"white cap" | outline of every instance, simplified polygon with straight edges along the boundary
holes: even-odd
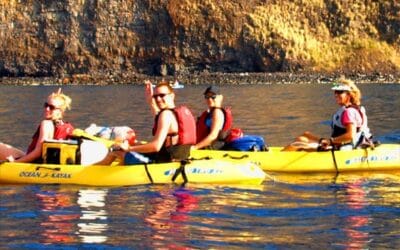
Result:
[[[337,91],[350,91],[348,92],[352,91],[351,87],[347,85],[340,83],[334,83],[334,86],[330,89]]]

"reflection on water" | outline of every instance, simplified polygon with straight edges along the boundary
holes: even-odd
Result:
[[[79,218],[79,214],[76,210],[71,208],[75,205],[74,197],[62,190],[40,190],[35,193],[38,206],[38,211],[42,219],[39,223],[43,243],[72,243],[77,241],[75,234],[75,225],[74,221]]]
[[[278,175],[275,182],[270,181],[260,188],[253,188],[192,186],[183,188],[171,185],[139,186],[115,188],[95,188],[44,186],[0,186],[0,223],[0,237],[7,240],[0,243],[0,248],[20,248],[40,244],[59,244],[72,246],[101,247],[118,246],[122,248],[237,248],[294,248],[298,247],[359,249],[378,248],[384,246],[398,246],[400,240],[393,236],[400,233],[399,219],[400,207],[400,172],[366,175],[311,176],[308,180],[304,175]]]
[[[345,225],[343,229],[345,233],[345,237],[346,241],[342,244],[347,249],[367,249],[369,241],[370,241],[369,236],[368,225],[372,218],[367,214],[360,214],[359,212],[369,206],[367,196],[369,191],[366,184],[367,180],[361,178],[348,183],[343,186],[345,194],[344,196],[347,207],[351,210],[354,210],[355,214],[352,213],[345,217]]]
[[[70,189],[66,190],[58,189],[60,190],[41,190],[35,193],[42,219],[39,224],[42,231],[42,239],[43,243],[74,243],[78,242],[89,243],[101,243],[107,241],[107,237],[102,233],[107,230],[107,214],[104,208],[107,190],[93,190],[89,189],[73,190]]]
[[[108,228],[107,219],[107,213],[105,209],[106,202],[107,190],[95,189],[79,190],[77,203],[78,203],[81,209],[80,223],[77,224],[78,228],[79,236],[84,243],[101,243],[107,241],[107,236],[103,234]]]
[[[155,196],[148,201],[148,207],[144,213],[144,223],[146,223],[151,230],[148,240],[153,248],[159,248],[164,247],[169,249],[184,248],[186,244],[181,244],[182,240],[186,237],[190,236],[190,227],[186,224],[189,220],[189,213],[197,209],[199,200],[197,197],[192,194],[190,190],[180,189],[173,189],[175,190],[160,188],[155,195]]]

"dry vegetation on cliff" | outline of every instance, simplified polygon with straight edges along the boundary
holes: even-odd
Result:
[[[0,76],[52,76],[63,77],[87,75],[115,75],[128,77],[136,74],[161,75],[186,75],[196,72],[253,72],[372,73],[395,73],[400,71],[400,3],[396,0],[296,0],[290,1],[236,0],[232,1],[210,0],[160,0],[140,1],[130,0],[88,1],[84,0],[72,1],[33,1],[1,0],[0,5]]]
[[[285,54],[285,59],[289,61],[291,65],[315,71],[347,71],[370,72],[376,70],[391,71],[399,69],[400,63],[399,45],[400,37],[383,40],[374,22],[370,17],[379,17],[382,6],[377,2],[371,2],[367,5],[362,5],[364,1],[338,2],[332,1],[329,7],[326,1],[319,0],[311,1],[298,0],[291,2],[267,5],[258,7],[255,12],[249,15],[251,20],[246,27],[250,38],[255,39],[258,43],[267,46],[274,43],[281,47]],[[399,15],[400,8],[392,16]]]

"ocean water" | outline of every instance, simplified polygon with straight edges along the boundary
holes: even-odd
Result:
[[[0,185],[0,249],[261,249],[398,249],[400,245],[400,172],[361,173],[332,175],[320,174],[296,175],[268,175],[263,184],[258,186],[174,185],[142,185],[126,187],[89,187],[69,185]],[[263,135],[269,145],[283,146],[305,130],[311,130],[323,136],[329,136],[328,122],[331,115],[337,108],[329,84],[271,84],[267,85],[242,85],[221,87],[224,94],[224,104],[233,107],[235,126],[242,128],[246,133]],[[110,126],[127,125],[135,129],[139,139],[148,140],[151,136],[152,118],[144,100],[143,86],[116,85],[112,86],[65,86],[62,90],[73,98],[72,110],[68,112],[67,119],[77,127],[84,128],[93,123]],[[26,87],[0,86],[0,141],[16,145],[22,148],[26,147],[41,117],[43,102],[49,93],[56,90],[59,86],[42,86]],[[359,86],[363,93],[363,103],[369,115],[369,125],[376,138],[383,142],[400,143],[399,112],[400,84],[364,84]],[[177,91],[177,102],[191,107],[195,114],[199,114],[205,107],[202,93],[207,86],[188,86]]]

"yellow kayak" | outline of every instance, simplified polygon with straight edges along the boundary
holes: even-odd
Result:
[[[261,184],[265,177],[265,173],[257,166],[249,162],[241,162],[229,160],[206,159],[202,160],[193,160],[183,164],[179,162],[155,164],[142,164],[126,166],[104,166],[92,165],[88,166],[78,165],[56,164],[11,163],[5,162],[0,165],[0,183],[25,184],[71,184],[95,186],[120,186],[146,184],[186,183],[219,184]]]
[[[232,151],[206,150],[195,150],[191,151],[191,156],[195,158],[204,157],[209,157],[215,159],[241,159],[248,160],[260,166],[264,171],[293,173],[326,172],[374,171],[400,170],[400,144],[382,144],[372,149],[372,148],[343,151],[309,152],[302,151],[290,152],[282,152],[282,147],[271,147],[269,151],[250,152]]]
[[[148,184],[185,183],[208,184],[261,184],[267,175],[255,163],[225,159],[192,159],[180,162],[139,164],[122,166],[116,162],[109,166],[94,165],[107,155],[108,149],[115,142],[88,135],[81,130],[74,131],[76,136],[92,139],[66,140],[48,140],[43,143],[42,156],[45,164],[17,163],[11,163],[7,162],[0,164],[0,183],[60,184],[71,184],[97,186],[118,186]]]

